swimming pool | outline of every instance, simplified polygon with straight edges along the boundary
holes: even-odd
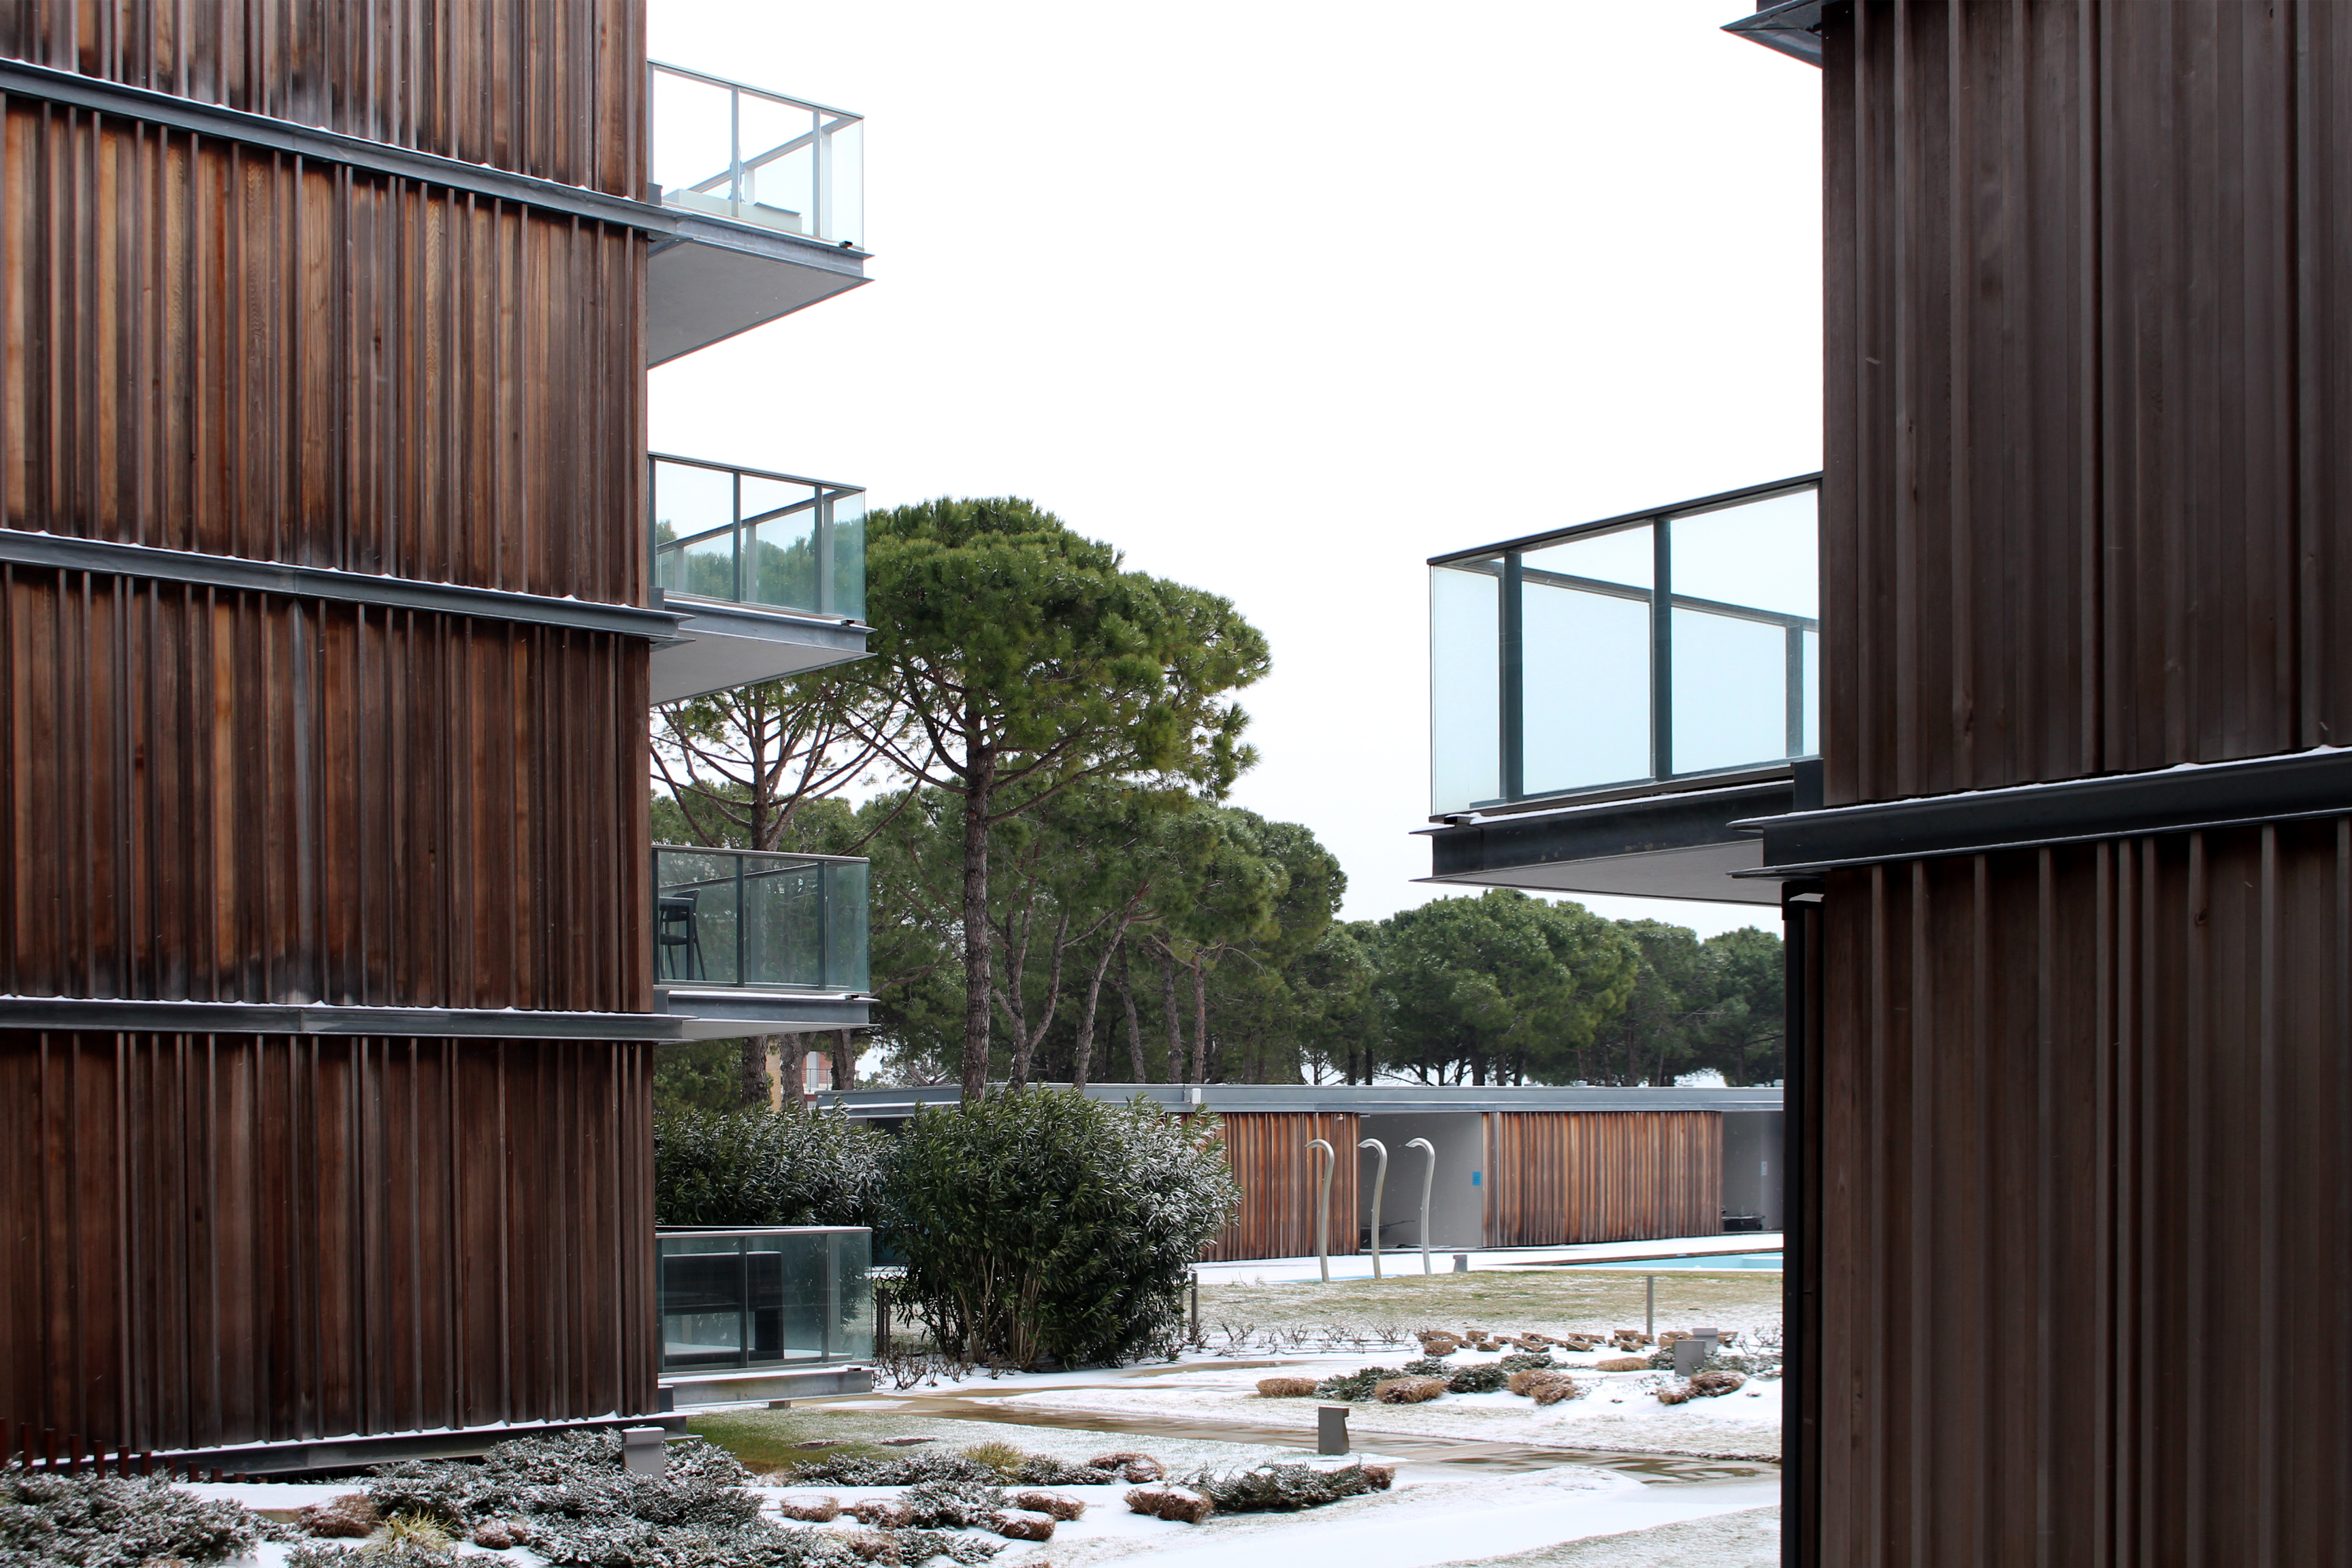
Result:
[[[1644,1273],[1696,1269],[1720,1270],[1766,1270],[1778,1272],[1782,1270],[1782,1254],[1774,1252],[1656,1258],[1564,1265],[1573,1268],[1641,1272]]]

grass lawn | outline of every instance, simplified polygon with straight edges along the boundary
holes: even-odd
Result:
[[[1644,1276],[1636,1272],[1529,1269],[1399,1275],[1382,1280],[1349,1279],[1328,1282],[1202,1284],[1200,1294],[1202,1321],[1215,1344],[1220,1324],[1248,1325],[1262,1330],[1335,1324],[1461,1330],[1474,1326],[1498,1332],[1640,1328],[1644,1317]],[[1780,1316],[1782,1275],[1769,1271],[1675,1269],[1656,1274],[1656,1313],[1660,1329],[1701,1325],[1744,1328],[1777,1321]]]

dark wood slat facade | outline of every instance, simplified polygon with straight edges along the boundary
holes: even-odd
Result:
[[[647,1012],[646,641],[604,632],[89,571],[0,565],[0,989],[12,994]],[[110,542],[617,605],[646,599],[643,234],[13,93],[0,102],[0,526]],[[648,1047],[604,1041],[0,1031],[0,1415],[109,1447],[194,1447],[644,1413],[656,1400]],[[646,75],[641,0],[37,0],[0,8],[0,55],[620,195],[642,190]]]
[[[647,568],[643,484],[644,239],[632,232],[17,98],[0,122],[0,515],[6,526],[165,548],[611,603],[643,603]]]
[[[1539,1247],[1719,1234],[1722,1228],[1722,1118],[1706,1110],[1640,1112],[1507,1112],[1489,1116],[1487,1244],[1496,1247]]]
[[[2352,9],[2313,3],[1868,3],[1832,11],[1824,83],[1828,433],[1822,497],[1824,785],[1830,805],[2263,754],[2352,740]]]
[[[642,1045],[268,1037],[0,1034],[0,1095],[14,1131],[0,1145],[8,1203],[0,1220],[1,1410],[62,1433],[143,1451],[649,1410],[652,1398],[650,1048]]]
[[[1832,805],[2293,752],[2352,735],[2352,8],[2316,3],[1864,3],[1830,7],[1824,26],[1827,410],[1822,540],[1826,795]],[[2352,1089],[2352,822],[2307,820],[1835,870],[1792,916],[1801,1046],[1791,1065],[1799,1184],[1790,1520],[1797,1563],[1834,1565],[2312,1563],[2340,1559],[2350,1487],[2341,1403],[2281,1349],[2306,1328],[2330,1334],[2352,1296],[2344,1130]]]
[[[14,737],[0,795],[0,994],[173,1000],[640,1012],[651,1008],[645,768],[646,653],[638,638],[0,564],[0,732]]]
[[[0,11],[0,56],[619,195],[639,195],[645,182],[644,0],[16,0]]]

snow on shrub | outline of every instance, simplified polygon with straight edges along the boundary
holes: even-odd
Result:
[[[1437,1398],[1448,1391],[1445,1380],[1429,1377],[1400,1377],[1381,1382],[1373,1388],[1373,1398],[1380,1403],[1402,1405],[1424,1402]]]
[[[1373,1397],[1373,1390],[1381,1383],[1408,1375],[1400,1369],[1373,1366],[1362,1368],[1352,1373],[1336,1375],[1323,1380],[1317,1384],[1314,1392],[1318,1397],[1351,1402],[1364,1402]]]
[[[1507,1384],[1508,1393],[1531,1398],[1539,1405],[1549,1405],[1580,1396],[1584,1390],[1570,1373],[1564,1371],[1528,1369],[1511,1373]]]
[[[1239,1189],[1222,1150],[1222,1121],[1213,1114],[1170,1116],[1146,1100],[1122,1107],[1062,1089],[1033,1087],[952,1108],[921,1107],[890,1144],[884,1159],[882,1240],[906,1257],[906,1279],[893,1295],[916,1311],[940,1349],[975,1361],[1025,1368],[1050,1358],[1065,1367],[1114,1363],[1171,1349],[1181,1341],[1190,1266],[1238,1207]]]
[[[1304,1377],[1271,1377],[1259,1380],[1256,1384],[1257,1394],[1262,1397],[1277,1398],[1307,1397],[1316,1394],[1317,1380]]]
[[[1042,1542],[1052,1538],[1056,1521],[1051,1517],[1038,1512],[1010,1512],[998,1514],[990,1525],[998,1535],[1009,1540]]]
[[[1197,1524],[1204,1522],[1215,1510],[1210,1498],[1181,1490],[1159,1488],[1139,1488],[1126,1492],[1124,1499],[1130,1511],[1172,1521]]]
[[[829,1495],[807,1501],[782,1500],[775,1510],[783,1518],[803,1522],[817,1523],[830,1522],[842,1515],[843,1506],[836,1498]]]
[[[246,1553],[259,1541],[279,1533],[270,1522],[233,1502],[204,1500],[174,1489],[164,1480],[68,1476],[31,1472],[13,1463],[0,1468],[0,1563],[72,1565],[76,1568],[134,1568],[153,1559],[200,1564]]]
[[[1045,1514],[1057,1521],[1076,1521],[1083,1516],[1087,1506],[1083,1500],[1056,1493],[1031,1490],[1013,1494],[1011,1500],[1017,1509]]]
[[[1447,1391],[1457,1394],[1483,1394],[1499,1391],[1505,1387],[1509,1373],[1498,1362],[1465,1365],[1455,1369],[1444,1378]]]
[[[873,1124],[803,1108],[797,1100],[778,1113],[761,1108],[721,1112],[685,1110],[658,1113],[655,1120],[655,1201],[656,1223],[666,1226],[872,1225],[879,1208],[882,1156],[890,1138]]]
[[[1189,1483],[1221,1512],[1297,1511],[1388,1489],[1394,1482],[1392,1467],[1353,1464],[1335,1468],[1323,1468],[1301,1463],[1282,1463],[1221,1474],[1202,1473]]]
[[[311,1536],[363,1539],[373,1534],[382,1521],[371,1499],[363,1492],[344,1493],[324,1503],[307,1506],[298,1511],[294,1523]]]
[[[1662,1404],[1677,1405],[1696,1398],[1720,1397],[1738,1391],[1748,1380],[1738,1373],[1718,1370],[1699,1372],[1685,1383],[1659,1390],[1657,1397]]]
[[[1635,1372],[1651,1370],[1651,1361],[1645,1357],[1624,1356],[1601,1360],[1595,1363],[1595,1370],[1602,1372]]]
[[[1157,1481],[1167,1474],[1164,1466],[1152,1456],[1138,1451],[1114,1451],[1096,1456],[1087,1461],[1089,1468],[1114,1472],[1118,1479],[1139,1483]]]
[[[1423,1331],[1416,1335],[1424,1355],[1431,1357],[1442,1357],[1454,1354],[1462,1347],[1460,1338],[1448,1333]]]
[[[1506,1355],[1494,1364],[1506,1374],[1532,1370],[1549,1369],[1557,1363],[1549,1352],[1538,1353],[1519,1353]]]

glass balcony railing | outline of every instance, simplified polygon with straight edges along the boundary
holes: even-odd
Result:
[[[745,1229],[665,1229],[656,1235],[656,1307],[661,1327],[663,1373],[720,1373],[800,1364],[868,1360],[873,1352],[870,1231],[853,1227],[784,1227]]]
[[[650,175],[662,204],[862,249],[862,117],[674,67],[650,64],[651,129]]]
[[[868,988],[868,863],[863,859],[725,849],[658,846],[654,848],[656,983],[759,989],[863,992]]]
[[[1818,752],[1817,477],[1432,560],[1432,811],[1434,816],[1559,795],[1748,769]]]
[[[862,621],[865,614],[865,491],[859,488],[656,454],[649,459],[654,582],[667,593]]]

